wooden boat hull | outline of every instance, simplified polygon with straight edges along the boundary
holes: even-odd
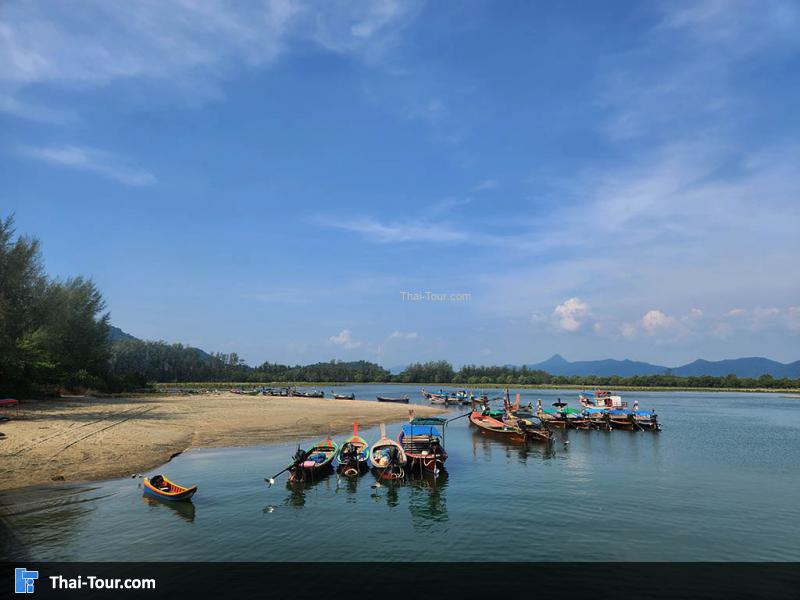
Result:
[[[407,462],[407,456],[402,446],[397,442],[388,438],[383,438],[371,446],[369,454],[369,462],[375,476],[380,479],[391,480],[400,479],[405,476],[404,467]],[[389,455],[388,457],[384,451],[388,451]],[[394,454],[394,460],[390,457]]]
[[[334,399],[345,400],[354,400],[355,398],[355,394],[344,395],[342,394],[334,394],[333,397]]]
[[[377,401],[380,402],[406,403],[409,403],[410,399],[409,397],[397,398],[385,397],[381,396],[377,396]]]
[[[169,491],[162,490],[152,484],[150,478],[143,478],[143,493],[148,496],[170,502],[189,501],[197,491],[197,486],[185,487],[175,484],[164,477],[164,481],[170,489]]]
[[[406,468],[412,471],[426,471],[434,474],[438,474],[443,469],[448,456],[445,451],[443,454],[434,456],[425,454],[407,453],[407,459]]]
[[[502,422],[489,416],[483,415],[481,412],[473,411],[468,418],[471,424],[478,428],[478,431],[483,434],[487,434],[508,439],[525,440],[525,435],[518,428],[509,426]]]
[[[338,445],[331,440],[325,440],[319,442],[307,450],[308,459],[290,469],[288,481],[307,481],[316,479],[331,471],[334,459],[338,450]],[[323,460],[317,461],[313,457],[321,453],[324,454]]]
[[[353,435],[341,444],[336,454],[337,466],[337,472],[347,477],[355,477],[359,476],[367,471],[369,467],[369,445],[364,439],[357,435]],[[348,455],[346,452],[348,445],[352,445],[358,449],[358,456]]]

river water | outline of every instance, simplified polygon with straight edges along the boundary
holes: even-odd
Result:
[[[175,481],[200,485],[192,504],[172,505],[142,498],[141,480],[129,478],[19,490],[0,496],[0,513],[6,526],[1,559],[109,561],[295,561],[412,560],[479,561],[487,560],[558,561],[800,561],[800,399],[764,394],[653,392],[624,393],[626,401],[639,400],[642,409],[656,408],[663,432],[560,431],[553,445],[508,443],[481,435],[462,418],[446,428],[447,473],[435,480],[428,478],[378,486],[371,473],[353,482],[331,475],[312,484],[286,484],[285,476],[269,489],[263,481],[288,463],[297,443],[189,451],[150,473],[163,472]],[[410,393],[416,403],[423,403],[417,386],[341,386],[337,391],[354,391],[362,399],[381,393]],[[575,406],[575,390],[523,390],[523,403],[541,398],[547,406],[559,396]],[[369,442],[378,439],[377,427],[360,432]],[[390,435],[396,436],[401,424],[387,424]],[[453,417],[464,412],[461,407],[451,409]]]

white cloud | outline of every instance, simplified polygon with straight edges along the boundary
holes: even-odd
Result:
[[[418,332],[404,332],[396,330],[390,334],[389,339],[409,340],[413,340],[418,338]]]
[[[679,322],[674,317],[668,316],[660,310],[655,309],[649,311],[641,318],[640,323],[643,330],[649,334],[656,334],[664,331],[673,330]]]
[[[589,305],[576,297],[573,297],[556,306],[553,312],[553,317],[559,327],[565,331],[572,332],[579,330],[585,320],[590,314]]]
[[[123,160],[105,151],[94,148],[69,145],[62,146],[23,147],[18,150],[21,155],[37,160],[64,167],[94,172],[127,185],[136,186],[144,186],[156,183],[156,177],[148,171],[129,165]]]
[[[346,349],[353,349],[361,346],[361,342],[355,341],[352,337],[352,332],[348,329],[343,329],[339,334],[329,337],[329,341],[334,344],[342,347]]]

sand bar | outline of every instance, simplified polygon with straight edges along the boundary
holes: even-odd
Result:
[[[144,472],[166,462],[174,455],[190,448],[252,445],[333,434],[340,435],[352,430],[352,422],[357,421],[361,427],[406,420],[412,407],[419,416],[437,414],[445,411],[426,406],[380,403],[373,401],[270,397],[218,393],[205,395],[150,397],[119,399],[75,398],[23,402],[18,412],[3,411],[12,421],[0,423],[0,430],[7,435],[0,442],[0,491],[56,481],[75,481],[110,478]]]

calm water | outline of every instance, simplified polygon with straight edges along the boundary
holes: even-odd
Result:
[[[0,496],[1,511],[14,536],[6,532],[2,558],[49,560],[416,560],[644,560],[675,561],[712,560],[800,561],[800,400],[771,395],[674,393],[625,393],[626,401],[639,400],[642,408],[656,408],[664,429],[661,433],[569,431],[556,436],[569,439],[568,449],[559,441],[549,450],[539,444],[513,445],[478,434],[464,418],[447,426],[448,476],[375,488],[371,473],[354,482],[330,476],[311,485],[288,487],[284,476],[270,489],[262,481],[287,464],[295,444],[189,451],[160,469],[179,482],[200,484],[193,504],[173,506],[143,499],[139,480],[129,479],[28,490]],[[523,391],[523,401],[541,398],[548,404],[558,396],[574,402],[576,391]],[[351,387],[362,398],[387,388]],[[392,386],[392,393],[408,392],[419,398],[418,387]],[[153,543],[153,536],[182,542],[178,545]],[[370,442],[378,438],[376,428],[361,432]],[[400,424],[390,424],[389,433],[397,435]],[[454,407],[453,416],[465,411]]]

